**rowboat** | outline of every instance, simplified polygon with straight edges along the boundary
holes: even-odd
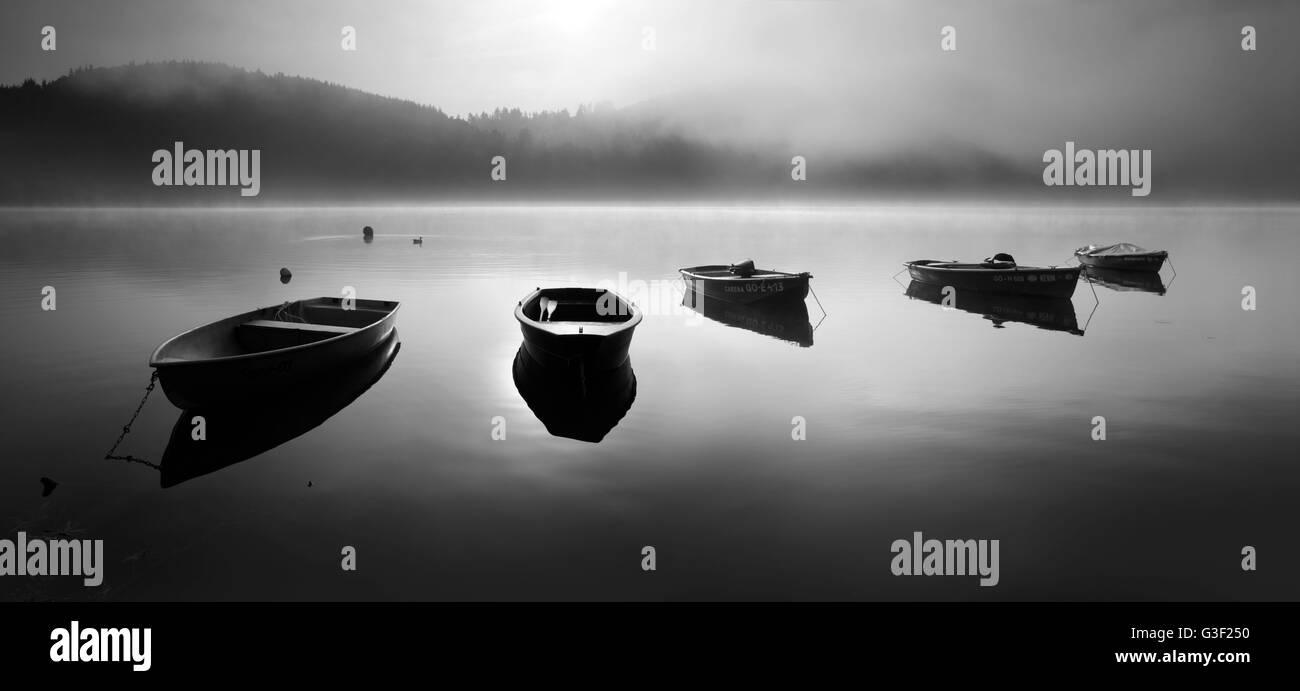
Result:
[[[627,414],[636,396],[636,378],[629,358],[615,368],[599,372],[581,372],[545,366],[532,358],[527,349],[521,346],[513,362],[512,373],[516,388],[530,409],[551,435],[594,443],[600,442]]]
[[[520,324],[524,341],[523,346],[533,359],[545,366],[565,368],[573,367],[586,371],[612,370],[626,362],[634,329],[642,321],[642,311],[613,292],[603,288],[538,288],[518,302],[514,315]]]
[[[1010,255],[1000,253],[981,263],[959,263],[954,261],[918,260],[904,263],[912,279],[919,282],[939,286],[949,286],[958,291],[971,291],[1045,297],[1068,298],[1073,294],[1081,271],[1080,267],[1040,267],[1018,266]]]
[[[381,379],[391,366],[401,346],[395,328],[382,343],[370,352],[331,371],[329,377],[310,382],[288,395],[256,403],[228,407],[184,410],[177,420],[159,465],[161,487],[166,488],[215,472],[265,453],[316,428],[350,405]],[[238,434],[213,434],[202,440],[193,440],[193,417],[202,414],[208,429],[238,430]]]
[[[1064,332],[1082,336],[1084,332],[1078,325],[1076,313],[1071,300],[1064,298],[1031,297],[973,291],[960,292],[953,295],[951,300],[946,303],[943,289],[936,285],[913,281],[908,284],[905,294],[909,297],[979,315],[992,322],[994,328],[1003,328],[1006,322],[1022,323],[1046,330]]]
[[[1167,251],[1151,251],[1130,243],[1119,243],[1105,246],[1090,245],[1076,250],[1075,256],[1081,264],[1091,267],[1135,271],[1158,272],[1169,255]]]
[[[780,300],[800,301],[808,296],[810,273],[789,273],[772,270],[755,269],[751,259],[734,265],[705,265],[678,269],[688,289],[713,299],[742,304]]]
[[[1100,268],[1089,266],[1084,266],[1084,275],[1093,283],[1115,291],[1128,292],[1143,292],[1164,295],[1167,291],[1167,287],[1164,283],[1159,272]]]
[[[186,409],[233,405],[289,393],[376,349],[394,329],[399,302],[321,297],[257,309],[186,331],[163,342],[153,353],[149,366],[154,367],[167,397],[175,406]]]
[[[734,328],[743,329],[795,344],[801,347],[812,347],[814,327],[810,324],[808,308],[804,301],[766,301],[749,304],[739,304],[712,298],[692,290],[686,290],[681,304],[710,319]]]

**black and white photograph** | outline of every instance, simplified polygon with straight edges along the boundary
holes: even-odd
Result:
[[[1298,641],[1284,626],[1249,626],[1300,597],[1300,267],[1300,4],[1279,1],[895,0],[5,0],[0,15],[0,368],[6,402],[0,424],[0,657],[9,668],[136,676],[182,670],[198,651],[177,643],[206,618],[267,638],[251,620],[370,617],[330,645],[365,645],[388,616],[485,618],[474,607],[547,603],[531,617],[566,619],[594,603],[743,603],[757,622],[794,603],[836,604],[860,619],[980,618],[990,624],[923,645],[876,630],[873,645],[901,656],[1049,645],[1013,622],[1055,620],[1072,640],[1053,649],[1058,667],[1250,670]]]

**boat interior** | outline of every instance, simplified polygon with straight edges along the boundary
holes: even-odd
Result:
[[[746,278],[765,278],[788,277],[794,274],[770,270],[756,269],[744,276],[733,273],[730,266],[724,265],[706,265],[708,266],[689,267],[681,270],[703,278],[720,279],[729,279],[742,280]]]
[[[626,322],[633,318],[633,312],[630,306],[614,293],[599,289],[577,288],[543,290],[526,300],[522,306],[523,315],[530,320],[541,323],[558,322],[592,324],[614,324]]]
[[[154,355],[153,362],[162,363],[245,355],[309,344],[360,330],[384,318],[398,307],[396,302],[354,299],[352,309],[343,309],[342,298],[314,298],[261,309],[207,325],[181,335],[163,344]]]

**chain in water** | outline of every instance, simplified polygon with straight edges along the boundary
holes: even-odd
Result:
[[[114,455],[115,451],[129,433],[133,424],[137,418],[155,387],[159,376],[158,371],[154,370],[144,394],[134,413],[126,425],[124,425],[118,438],[106,455],[105,460],[120,460],[143,463],[147,465],[153,465],[144,460],[130,455],[118,456]]]

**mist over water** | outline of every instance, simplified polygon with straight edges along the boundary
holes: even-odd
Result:
[[[106,542],[105,588],[92,591],[55,581],[1,583],[3,599],[444,599],[483,598],[1106,599],[1292,599],[1299,560],[1289,548],[1300,474],[1295,467],[1300,278],[1288,266],[1300,249],[1295,208],[1087,209],[931,206],[835,208],[485,207],[222,210],[8,210],[0,213],[0,315],[8,326],[0,346],[8,404],[0,436],[8,460],[0,470],[0,526],[6,533],[72,530]],[[149,382],[148,356],[159,342],[189,327],[283,300],[338,295],[348,285],[362,298],[399,300],[400,350],[379,381],[319,426],[249,460],[162,489],[157,470],[102,458]],[[808,321],[818,325],[808,347],[658,302],[637,329],[630,351],[637,392],[629,410],[598,445],[551,436],[517,391],[511,368],[522,337],[511,310],[533,287],[674,281],[677,267],[750,258],[761,267],[813,273]],[[908,294],[901,262],[920,258],[978,260],[1003,250],[1027,265],[1064,264],[1078,245],[1119,241],[1171,251],[1160,294],[1080,284],[1071,304],[1083,336],[963,309],[949,310]],[[1001,539],[1002,581],[991,589],[966,579],[903,579],[888,574],[889,544],[920,529],[929,536]],[[181,414],[156,391],[120,450],[157,463]],[[1237,555],[1246,543],[1268,556],[1267,567],[1243,577]],[[636,568],[643,544],[657,547],[661,570],[649,579]],[[344,577],[337,566],[342,545],[357,547],[360,569]],[[791,418],[807,419],[808,441],[790,441]],[[57,311],[40,311],[42,287],[57,288]],[[1108,440],[1091,441],[1091,419],[1107,417]],[[507,419],[507,440],[491,441],[492,417]],[[1241,289],[1257,289],[1258,310],[1241,310]],[[61,482],[49,498],[40,497],[42,475]]]

